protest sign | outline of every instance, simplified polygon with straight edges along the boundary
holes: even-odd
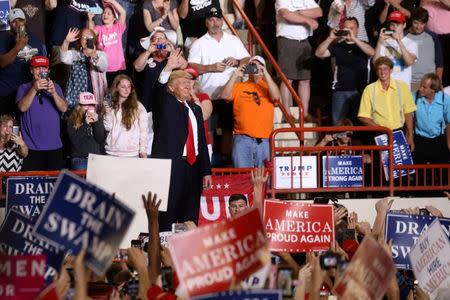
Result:
[[[82,247],[86,249],[84,261],[87,266],[98,275],[102,275],[110,264],[114,255],[134,216],[133,211],[115,198],[97,187],[68,171],[62,171],[59,176],[54,189],[33,229],[33,233],[38,237],[59,248],[76,255]]]
[[[169,240],[169,248],[181,283],[186,294],[190,297],[203,294],[226,290],[232,278],[238,282],[243,280],[263,266],[262,257],[266,252],[268,244],[264,232],[263,224],[258,209],[252,208],[235,218],[211,224],[189,231],[173,235]]]
[[[275,157],[274,166],[275,173],[274,184],[277,189],[302,188],[317,188],[317,156],[293,156],[291,162],[291,156],[288,157]]]
[[[447,234],[442,229],[439,219],[435,219],[428,228],[428,229],[421,234],[415,245],[411,248],[410,257],[415,276],[419,283],[420,288],[433,299],[437,297],[439,289],[450,288],[450,245]]]
[[[322,181],[323,187],[361,187],[363,180],[363,163],[362,156],[322,156]]]
[[[271,264],[267,264],[262,268],[245,279],[245,280],[241,281],[241,285],[243,289],[260,289],[264,288],[267,278],[268,275],[270,270]]]
[[[10,29],[9,22],[10,5],[10,1],[8,0],[0,0],[0,31],[6,31]]]
[[[246,300],[253,299],[276,300],[282,300],[282,294],[280,290],[275,290],[259,289],[257,290],[246,290],[230,291],[226,291],[218,293],[214,293],[198,296],[191,298],[194,300],[211,300],[215,299],[232,300]]]
[[[399,130],[393,132],[393,165],[413,165],[412,155],[408,144],[404,135],[403,131]],[[385,149],[382,153],[382,159],[385,176],[388,181],[389,178],[389,152]],[[375,137],[375,141],[377,145],[388,145],[388,138],[387,134],[383,134]],[[394,170],[394,178],[399,178],[399,170]],[[401,176],[407,176],[407,170],[401,170]],[[409,174],[415,174],[415,169],[409,170]]]
[[[10,208],[15,208],[22,213],[27,215],[33,218],[39,216],[45,204],[47,199],[52,191],[57,179],[56,177],[12,177],[7,179],[6,209],[7,212]]]
[[[420,236],[436,218],[432,216],[418,215],[411,215],[398,212],[389,212],[386,217],[385,235],[386,241],[393,240],[392,245],[392,254],[395,266],[399,269],[410,269],[412,268],[409,257],[408,255],[412,247]],[[438,218],[444,231],[450,239],[450,218]]]
[[[394,265],[388,251],[381,246],[373,237],[367,235],[359,246],[350,263],[333,289],[340,299],[365,299],[370,300],[382,299],[388,287],[396,272]]]
[[[28,216],[25,215],[14,209],[11,209],[8,213],[4,221],[0,230],[0,247],[7,255],[28,254],[36,255],[41,254],[45,254],[48,268],[45,275],[46,280],[50,280],[53,276],[60,268],[65,254],[62,251],[46,242],[36,237],[32,234],[32,230],[35,224],[36,219],[32,219]]]
[[[330,243],[334,243],[334,212],[333,205],[302,203],[294,201],[265,200],[264,207],[264,216],[267,235],[271,251],[296,252],[301,252],[327,250],[329,249]]]
[[[0,255],[0,299],[7,300],[24,300],[33,299],[41,291],[44,286],[44,278],[46,266],[46,259],[45,255],[42,254],[38,255]]]
[[[128,248],[131,240],[135,238],[136,232],[141,232],[143,228],[147,228],[147,220],[146,211],[143,204],[141,195],[147,195],[149,191],[158,196],[162,201],[159,208],[160,211],[166,211],[169,191],[171,167],[171,160],[165,159],[152,159],[130,158],[97,155],[89,154],[88,165],[86,176],[86,180],[96,185],[111,194],[114,193],[120,199],[130,207],[134,207],[136,215],[127,232],[120,246],[122,248]]]
[[[222,175],[212,176],[213,185],[211,189],[203,191],[201,198],[200,207],[199,220],[198,222],[199,226],[226,219],[230,217],[228,206],[229,197],[233,194],[244,194],[247,198],[249,207],[252,207],[253,197],[253,187],[251,181],[251,173],[243,174]]]

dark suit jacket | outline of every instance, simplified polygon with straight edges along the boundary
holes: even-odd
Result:
[[[155,94],[151,98],[153,114],[153,123],[154,135],[151,158],[162,158],[178,160],[182,158],[184,148],[188,135],[188,108],[179,101],[171,94],[167,92],[167,84],[161,84],[158,80],[154,87]],[[198,145],[198,150],[197,163],[199,164],[200,176],[212,175],[209,156],[207,148],[202,112],[199,106],[189,101],[187,101],[195,116],[197,121]]]

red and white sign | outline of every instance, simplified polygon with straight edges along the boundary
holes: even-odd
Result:
[[[334,212],[333,205],[323,204],[311,204],[292,201],[265,200],[264,209],[264,214],[267,236],[270,242],[270,250],[295,253],[300,252],[328,250],[330,246],[330,243],[334,243],[335,232],[334,229]]]
[[[450,244],[447,236],[443,230],[438,219],[436,218],[426,231],[420,236],[415,245],[411,248],[410,257],[415,276],[419,283],[420,288],[433,299],[437,298],[440,289],[444,290],[450,288]]]
[[[253,197],[253,187],[251,181],[251,176],[250,172],[245,174],[222,175],[212,176],[213,188],[207,191],[204,191],[201,197],[199,217],[199,226],[219,221],[230,218],[230,214],[228,208],[228,201],[230,196],[237,193],[245,195],[248,200],[249,207],[252,207]]]
[[[194,230],[174,235],[169,239],[169,247],[177,272],[186,295],[192,296],[227,290],[232,278],[236,278],[236,282],[243,280],[263,266],[261,256],[266,252],[268,244],[265,234],[261,217],[258,209],[252,208],[235,218],[200,227]]]
[[[45,283],[44,279],[46,268],[46,255],[0,255],[0,299],[5,300],[24,300],[33,299],[42,289]]]
[[[396,271],[392,258],[385,249],[370,236],[366,236],[356,252],[347,268],[334,289],[335,293],[342,299],[381,299],[385,293]]]

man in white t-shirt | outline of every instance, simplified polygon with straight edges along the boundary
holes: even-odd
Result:
[[[298,81],[298,93],[302,101],[304,110],[305,121],[312,121],[312,117],[308,113],[310,94],[310,84],[312,60],[312,48],[308,40],[313,31],[318,28],[318,24],[315,19],[322,16],[322,10],[314,0],[277,0],[275,5],[277,26],[276,31],[278,51],[278,63],[283,72],[288,79],[291,85],[293,80]],[[282,103],[288,111],[291,104],[292,97],[287,86],[282,82],[280,88]]]
[[[222,31],[223,21],[221,11],[213,7],[207,15],[205,21],[208,32],[193,43],[189,51],[188,64],[198,71],[201,91],[208,94],[213,103],[213,112],[211,116],[208,120],[208,130],[213,144],[213,134],[218,128],[221,133],[220,152],[226,160],[231,158],[232,133],[233,127],[233,117],[232,104],[220,99],[222,89],[237,67],[248,63],[250,56],[243,44],[237,37]]]
[[[375,51],[375,56],[373,57],[373,61],[382,56],[388,57],[394,63],[392,78],[403,81],[411,88],[412,65],[415,63],[418,55],[418,47],[415,41],[405,36],[404,32],[406,25],[405,15],[399,11],[394,11],[389,16],[388,23],[389,21],[389,31],[384,28],[381,30]]]

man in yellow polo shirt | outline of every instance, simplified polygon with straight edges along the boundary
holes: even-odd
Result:
[[[410,147],[411,151],[414,151],[413,126],[413,119],[412,112],[416,111],[416,107],[412,98],[411,92],[408,86],[405,82],[391,78],[393,70],[393,62],[388,58],[383,56],[378,58],[374,63],[374,67],[379,79],[375,82],[367,86],[364,91],[361,100],[358,116],[359,120],[366,126],[384,126],[393,130],[402,129],[405,125],[405,133],[406,139]]]

